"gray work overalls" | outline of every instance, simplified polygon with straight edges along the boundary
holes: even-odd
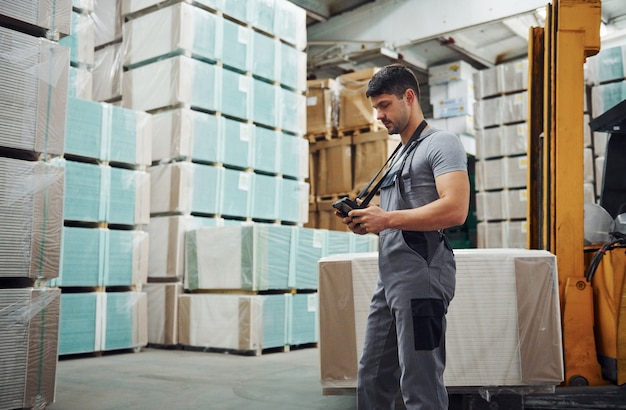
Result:
[[[358,408],[375,410],[392,409],[400,387],[407,409],[448,409],[448,397],[443,381],[445,362],[445,344],[446,314],[448,305],[454,294],[456,264],[449,244],[440,231],[426,232],[414,232],[389,229],[380,232],[379,275],[377,286],[372,298],[368,320],[363,353],[359,365],[357,397]],[[410,209],[424,205],[423,200],[411,185],[411,171],[414,179],[423,158],[426,144],[416,143],[417,146],[397,161],[381,191],[381,207],[386,210]],[[418,138],[417,143],[431,136],[432,132]]]

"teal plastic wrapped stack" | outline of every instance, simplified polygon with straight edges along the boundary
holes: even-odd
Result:
[[[282,347],[288,344],[287,343],[288,304],[292,294],[270,294],[268,295],[263,295],[263,349]]]
[[[293,223],[303,222],[301,212],[301,208],[303,205],[303,189],[307,188],[307,184],[303,182],[294,179],[282,178],[281,180],[279,210],[279,219],[284,222],[295,222]]]
[[[138,110],[149,111],[182,105],[209,111],[219,111],[221,83],[217,79],[218,66],[184,56],[177,56],[161,60],[124,72],[123,83],[123,103],[124,107]]]
[[[93,93],[93,76],[92,72],[85,68],[79,68],[70,66],[69,69],[68,94],[69,97],[73,97],[85,99],[92,99]]]
[[[327,255],[328,234],[328,230],[316,229],[301,227],[297,227],[296,232],[297,237],[296,244],[294,270],[294,288],[316,290],[318,287],[318,264],[319,259]]]
[[[108,181],[105,179],[109,172],[104,172],[105,166],[96,164],[62,160],[58,163],[65,167],[64,219],[72,221],[93,222],[103,222],[106,218],[106,209],[107,201],[105,195],[108,190]]]
[[[227,226],[199,228],[189,231],[186,235],[186,268],[187,288],[191,290],[198,289],[286,290],[289,286],[293,254],[294,227],[278,225],[256,223]]]
[[[95,352],[101,350],[102,313],[101,310],[102,298],[105,294],[101,292],[91,292],[87,293],[63,293],[61,296],[61,309],[59,329],[59,355],[73,354]]]
[[[219,190],[222,185],[221,178],[222,180],[225,171],[223,168],[209,165],[197,164],[193,164],[194,168],[193,187],[193,191],[192,212],[200,214],[218,214],[221,212]]]
[[[251,119],[252,89],[252,77],[231,70],[225,67],[223,68],[220,67],[218,71],[220,76],[219,81],[221,85],[221,96],[220,109],[223,114],[243,120]]]
[[[250,168],[253,163],[253,134],[254,132],[253,125],[245,122],[239,121],[225,117],[219,117],[218,121],[220,129],[223,133],[224,146],[223,163],[226,166],[241,168]]]
[[[248,9],[248,19],[251,25],[252,25],[258,29],[272,35],[274,34],[274,24],[276,4],[276,0],[251,0]]]
[[[151,12],[130,20],[125,24],[123,40],[124,48],[124,66],[131,68],[153,62],[159,59],[181,55],[190,55],[197,59],[212,62],[220,60],[222,56],[221,42],[222,28],[222,17],[205,9],[185,3],[177,3]]]
[[[279,42],[275,39],[257,31],[254,31],[252,53],[252,73],[255,77],[259,77],[271,83],[278,80],[277,75],[277,62],[279,54]]]
[[[147,297],[146,293],[140,292],[107,292],[103,294],[106,298],[104,324],[102,346],[102,350],[106,351],[141,347],[147,345]]]
[[[223,178],[221,186],[221,213],[225,216],[247,218],[251,216],[251,212],[252,194],[251,196],[253,174],[249,172],[225,168],[223,171]]]
[[[295,256],[295,251],[294,253],[296,228],[292,226],[264,224],[256,224],[256,238],[257,246],[259,250],[258,257],[261,263],[262,270],[259,276],[261,278],[260,287],[272,290],[280,290],[289,288]],[[266,282],[262,281],[265,277]]]
[[[110,182],[108,200],[108,213],[107,220],[110,224],[133,225],[147,224],[149,221],[149,195],[150,181],[149,176],[145,171],[111,167],[108,169]]]
[[[61,268],[59,273],[59,277],[49,282],[52,286],[79,287],[94,287],[102,285],[102,281],[104,276],[108,237],[108,230],[100,228],[90,228],[65,226],[63,229],[62,252],[61,257]]]
[[[204,163],[218,163],[223,161],[224,139],[224,123],[223,119],[212,114],[184,108],[164,111],[152,115],[153,128],[152,161],[189,160]]]
[[[224,14],[237,20],[244,23],[250,23],[248,16],[249,0],[218,0],[220,8]]]
[[[294,90],[298,90],[302,89],[302,84],[299,84],[300,73],[304,70],[306,70],[306,66],[301,66],[299,60],[304,53],[300,51],[288,44],[280,43],[280,74],[278,80],[280,83]],[[304,55],[305,61],[306,63],[306,55]]]
[[[290,44],[294,45],[298,49],[303,50],[306,46],[307,37],[306,26],[306,10],[289,1],[277,0],[275,4],[274,31],[275,35]]]
[[[257,124],[261,124],[269,127],[276,128],[278,127],[278,112],[277,107],[279,91],[279,87],[267,82],[255,78],[252,80],[253,94],[253,102],[252,115],[253,121]]]
[[[318,343],[318,297],[317,293],[298,293],[291,295],[290,301],[289,318],[288,320],[289,325],[288,345],[298,345],[314,343]]]
[[[378,250],[379,236],[372,234],[366,235],[351,235],[350,239],[351,239],[350,253],[363,253],[374,252]]]
[[[279,128],[292,133],[298,133],[303,134],[305,130],[300,129],[299,116],[300,112],[297,108],[301,103],[298,98],[303,96],[294,91],[282,88],[278,88],[278,104],[277,104],[279,116]]]
[[[149,165],[151,162],[150,150],[151,146],[152,120],[150,115],[143,112],[112,105],[107,105],[107,109],[111,124],[110,129],[109,161],[113,163],[117,163],[129,165]]]
[[[279,143],[279,139],[280,135],[278,131],[259,126],[255,126],[254,131],[253,146],[254,144],[253,155],[253,167],[255,170],[272,174],[276,174],[280,172],[279,161],[281,147]]]
[[[148,233],[142,231],[132,230],[108,230],[108,247],[106,255],[106,269],[103,276],[103,285],[108,287],[115,286],[124,286],[128,287],[138,285],[147,282],[149,244],[148,239]]]
[[[336,254],[345,254],[351,252],[351,247],[352,243],[351,238],[355,236],[352,232],[329,230],[327,236],[328,234],[328,240],[327,255]]]
[[[254,173],[252,176],[252,199],[251,216],[253,219],[270,220],[277,220],[279,216],[279,202],[280,196],[281,178],[274,176]]]
[[[108,153],[108,139],[109,133],[105,123],[103,113],[104,105],[98,102],[80,99],[73,97],[68,97],[65,143],[64,147],[65,153],[82,157],[95,159],[106,160]]]
[[[280,154],[280,168],[279,172],[285,176],[296,178],[302,178],[304,171],[302,170],[303,161],[307,160],[308,154],[308,141],[300,137],[285,133],[280,133],[280,145],[281,149]]]
[[[94,55],[95,41],[94,37],[95,31],[94,20],[88,15],[75,12],[71,12],[71,35],[59,39],[59,44],[70,48],[70,61],[73,65],[78,66],[92,68],[94,63]]]
[[[152,215],[165,214],[188,214],[192,213],[203,214],[221,214],[221,190],[224,168],[211,165],[185,162],[175,162],[173,163],[153,166],[148,169],[150,177],[150,211]]]
[[[222,55],[222,62],[224,66],[240,72],[249,72],[251,69],[253,31],[249,28],[225,18],[223,21],[222,42],[222,48],[224,51]]]

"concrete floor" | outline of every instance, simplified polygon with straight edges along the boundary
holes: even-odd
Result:
[[[244,356],[220,353],[147,348],[140,352],[107,354],[96,357],[64,358],[58,361],[55,403],[46,407],[51,410],[74,410],[205,409],[220,409],[289,410],[298,409],[355,410],[355,396],[323,396],[319,377],[319,349],[312,347],[284,352],[269,353],[258,356]]]

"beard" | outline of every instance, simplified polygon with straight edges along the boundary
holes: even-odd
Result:
[[[403,107],[400,111],[399,114],[395,120],[388,120],[383,122],[388,131],[389,135],[397,134],[401,134],[405,130],[408,125],[409,121],[409,111],[407,107]]]

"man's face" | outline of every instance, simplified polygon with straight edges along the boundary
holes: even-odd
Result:
[[[389,134],[401,134],[403,130],[407,127],[409,121],[410,109],[405,97],[406,91],[401,98],[399,98],[391,94],[383,94],[370,98],[372,105],[377,112],[377,119],[381,120],[387,129]]]

